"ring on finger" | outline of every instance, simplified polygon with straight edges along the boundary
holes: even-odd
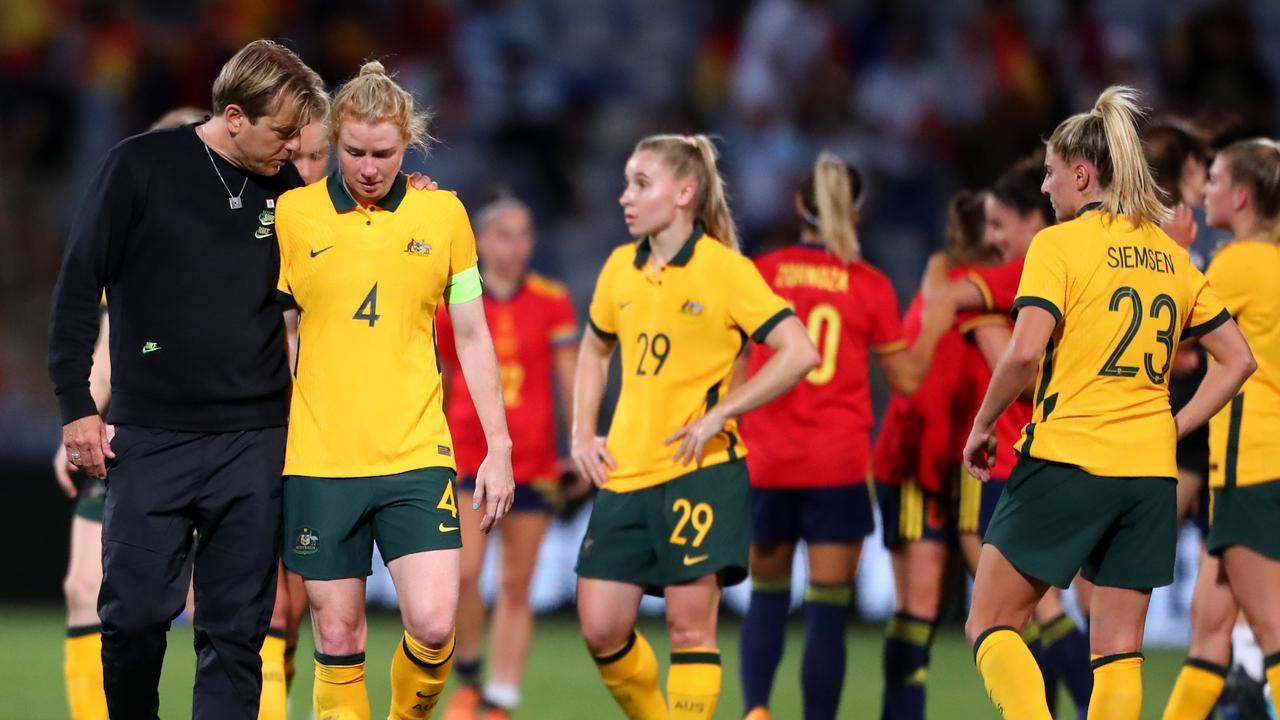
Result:
[[[81,458],[81,453],[78,451],[73,451],[68,454],[68,458],[70,462],[74,463],[78,463]]]

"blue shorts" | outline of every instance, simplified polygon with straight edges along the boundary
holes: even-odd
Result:
[[[751,488],[752,516],[752,541],[757,544],[768,545],[791,543],[802,540],[810,544],[824,543],[845,544],[860,541],[874,530],[874,520],[869,489],[863,482],[857,484],[807,488]]]
[[[921,487],[912,479],[907,479],[900,484],[876,483],[876,495],[882,518],[885,547],[891,550],[897,549],[907,542],[925,541],[948,545],[954,544],[956,532],[956,522],[952,499],[946,491],[934,493]]]
[[[538,513],[555,514],[562,503],[562,493],[558,477],[545,481],[534,481],[526,483],[516,482],[513,502],[510,513]],[[475,476],[466,476],[459,481],[459,492],[475,493]]]

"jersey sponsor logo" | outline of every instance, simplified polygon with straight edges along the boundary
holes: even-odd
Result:
[[[270,226],[275,224],[275,217],[274,210],[269,209],[267,210],[261,211],[258,217],[260,224],[264,226]]]
[[[683,563],[685,567],[696,565],[709,559],[709,555],[690,556],[686,554],[683,557]]]
[[[687,300],[681,307],[681,312],[688,315],[702,315],[705,309],[703,305],[693,300]]]
[[[424,257],[429,256],[433,247],[426,242],[414,239],[410,239],[406,246],[405,253],[415,256]]]
[[[145,355],[162,349],[160,345],[156,342],[152,341],[144,342],[141,352]]]
[[[310,250],[310,257],[314,258],[323,253],[333,248],[335,246],[331,245],[317,250]]]
[[[272,230],[267,227],[260,227],[255,230],[255,239],[264,239],[272,235]]]
[[[448,526],[441,522],[438,526],[438,531],[443,533],[446,532],[458,531],[458,526]]]
[[[295,537],[294,553],[300,555],[310,555],[315,553],[318,548],[318,537],[309,527],[304,527],[299,534]]]

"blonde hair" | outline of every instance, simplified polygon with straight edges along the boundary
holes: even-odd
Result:
[[[806,223],[816,229],[824,245],[830,253],[845,263],[858,261],[861,257],[859,240],[856,231],[857,203],[861,199],[862,185],[860,175],[832,152],[822,151],[816,160],[812,174],[801,187],[800,197],[803,210],[802,217]]]
[[[1226,163],[1232,186],[1245,186],[1249,191],[1251,201],[1264,235],[1273,241],[1280,242],[1280,143],[1266,138],[1256,138],[1235,142],[1220,152]]]
[[[1101,210],[1111,216],[1125,215],[1137,224],[1147,223],[1162,224],[1171,219],[1173,212],[1162,203],[1161,194],[1146,160],[1136,126],[1143,113],[1138,104],[1138,91],[1124,86],[1111,86],[1102,92],[1091,111],[1075,115],[1062,122],[1047,141],[1047,146],[1065,160],[1080,159],[1091,163],[1097,171],[1099,186],[1107,191]]]
[[[427,133],[431,115],[428,111],[415,111],[415,103],[412,95],[397,84],[387,73],[383,65],[377,61],[369,61],[362,66],[357,76],[343,85],[334,98],[330,127],[331,141],[336,144],[340,125],[345,119],[374,123],[387,121],[397,126],[402,140],[412,147],[425,151],[434,139]]]
[[[694,216],[703,223],[705,233],[736,251],[740,250],[736,228],[729,208],[724,182],[719,173],[716,165],[718,154],[710,138],[703,134],[690,135],[660,134],[646,137],[637,144],[633,152],[648,151],[658,154],[673,171],[677,178],[693,178],[697,192],[693,206]]]
[[[170,110],[153,122],[149,129],[153,130],[174,128],[185,125],[202,121],[209,114],[207,110],[186,106],[182,106]]]
[[[251,42],[239,51],[221,68],[212,88],[212,110],[219,115],[231,104],[239,106],[251,123],[274,111],[288,111],[282,121],[284,125],[298,131],[314,119],[322,119],[327,115],[329,99],[320,76],[305,64],[293,51],[273,41],[264,39]]]

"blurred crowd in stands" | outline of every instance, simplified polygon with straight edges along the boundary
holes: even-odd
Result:
[[[1062,117],[1086,107],[1104,86],[1120,81],[1139,87],[1158,116],[1181,116],[1209,134],[1275,134],[1276,83],[1280,78],[1280,2],[1182,0],[483,0],[201,0],[2,0],[0,18],[0,452],[47,452],[57,423],[45,366],[47,304],[65,233],[80,194],[106,150],[176,105],[207,106],[211,81],[222,62],[248,40],[269,36],[290,44],[335,87],[369,58],[381,59],[434,112],[432,153],[407,163],[453,189],[473,208],[501,189],[518,194],[536,210],[540,242],[535,266],[568,282],[580,304],[609,248],[627,239],[616,202],[625,158],[640,135],[657,131],[707,131],[719,134],[736,217],[750,252],[789,240],[796,229],[791,191],[823,147],[857,164],[869,181],[861,233],[867,258],[889,272],[902,296],[914,291],[925,256],[940,244],[945,201],[956,188],[980,188],[1011,160],[1034,148]]]

